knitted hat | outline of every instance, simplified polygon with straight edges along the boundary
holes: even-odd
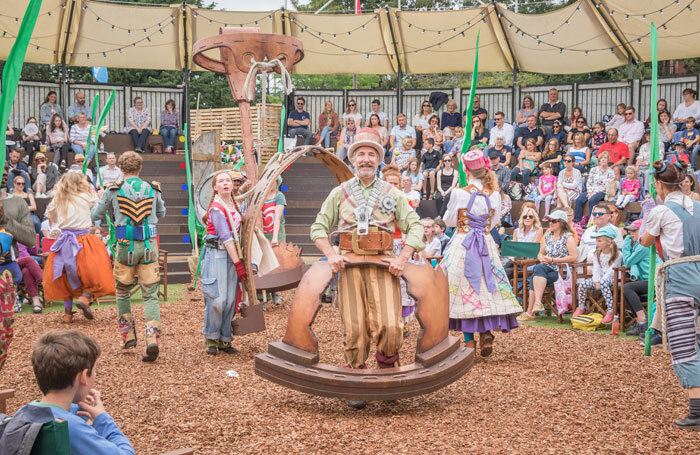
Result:
[[[244,176],[243,175],[240,171],[236,170],[231,170],[229,173],[230,176],[232,180],[237,180],[241,181],[245,180]]]
[[[464,164],[466,169],[479,169],[487,166],[487,160],[484,156],[483,151],[479,150],[470,150],[462,156],[462,160]]]
[[[384,151],[380,143],[381,138],[378,132],[374,128],[366,127],[360,130],[355,136],[353,141],[348,151],[348,159],[352,164],[354,155],[358,148],[363,147],[371,147],[377,152],[377,156],[380,161],[383,157]]]

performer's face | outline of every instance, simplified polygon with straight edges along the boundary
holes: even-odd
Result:
[[[214,188],[217,193],[223,195],[231,193],[233,185],[231,178],[227,173],[220,173],[216,178],[216,182]]]
[[[375,174],[379,164],[377,151],[373,148],[368,146],[359,147],[355,154],[355,166],[357,170],[358,177],[367,179],[373,177]]]
[[[232,183],[232,192],[233,194],[237,194],[242,184],[243,183],[239,180],[233,180]]]

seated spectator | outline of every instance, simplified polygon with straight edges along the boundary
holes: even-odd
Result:
[[[462,126],[462,117],[457,110],[457,103],[454,99],[450,99],[446,105],[446,111],[442,113],[440,124],[442,126],[444,135],[452,137],[454,135],[454,128]]]
[[[48,92],[43,104],[40,107],[40,119],[42,126],[46,129],[49,125],[53,123],[53,117],[58,116],[63,122],[64,118],[64,114],[60,106],[56,104],[57,98],[57,93],[53,90]]]
[[[609,154],[603,151],[598,157],[598,166],[592,168],[586,181],[586,191],[581,194],[576,201],[575,214],[575,221],[586,225],[595,205],[604,199],[606,190],[608,183],[615,180],[615,172],[608,166],[609,160]],[[588,215],[583,217],[584,206],[588,201]]]
[[[9,156],[9,160],[7,163],[7,171],[8,175],[7,180],[7,189],[11,192],[14,188],[14,180],[20,177],[24,178],[24,182],[30,182],[28,167],[22,162],[20,160],[21,155],[19,151],[15,149],[10,152]]]
[[[20,243],[30,247],[36,245],[36,234],[27,204],[23,199],[7,193],[4,189],[7,185],[7,172],[5,172],[0,180],[0,215],[0,228],[12,236],[12,245],[11,250],[0,256],[0,274],[6,270],[10,272],[14,283],[19,283],[22,279],[21,271],[19,266],[16,261],[19,253],[18,246]]]
[[[642,136],[645,129],[642,122],[634,118],[636,111],[634,107],[628,106],[625,111],[625,122],[618,128],[618,140],[621,142],[626,144],[630,153],[629,159],[631,159],[638,148]]]
[[[673,152],[669,153],[666,158],[666,161],[673,163],[677,162],[679,160],[687,165],[690,163],[690,159],[688,157],[687,151],[685,143],[679,141],[679,142],[675,144]]]
[[[464,129],[460,126],[452,128],[450,132],[453,133],[453,137],[449,137],[443,133],[444,141],[443,147],[445,153],[453,154],[461,150],[463,144],[464,134]],[[447,128],[444,130],[443,131],[447,130]]]
[[[95,340],[77,330],[59,330],[43,333],[34,346],[31,358],[33,369],[42,397],[40,401],[34,401],[16,411],[5,432],[17,431],[13,422],[33,422],[40,423],[58,420],[67,422],[71,453],[75,455],[133,455],[135,451],[112,418],[106,411],[102,402],[100,392],[93,388],[96,374],[96,362],[101,350]]]
[[[17,142],[13,140],[15,132],[14,128],[12,127],[10,123],[8,123],[6,133],[6,159],[8,155],[9,156],[10,151],[16,148],[17,144],[15,143]]]
[[[432,106],[428,100],[424,100],[418,113],[413,117],[412,124],[415,129],[417,137],[417,149],[421,149],[424,148],[423,142],[423,130],[426,130],[430,128],[430,124],[429,122],[430,118],[433,114],[432,110]]]
[[[55,163],[48,163],[44,153],[39,152],[35,156],[35,163],[31,170],[31,179],[34,183],[33,188],[36,198],[46,198],[52,191],[60,178],[61,174]]]
[[[471,139],[470,147],[480,144],[484,143],[485,144],[488,140],[488,132],[485,130],[480,118],[475,116],[472,120]]]
[[[549,217],[550,223],[550,231],[542,237],[538,259],[539,263],[534,266],[528,299],[527,310],[518,317],[518,321],[532,321],[536,320],[535,313],[543,312],[542,298],[547,285],[553,285],[558,278],[558,263],[572,263],[576,261],[578,256],[572,228],[568,223],[566,213],[556,209]]]
[[[339,130],[339,119],[337,114],[333,109],[332,101],[325,101],[324,110],[319,114],[318,121],[318,130],[314,137],[317,146],[323,144],[324,148],[329,148],[330,146],[331,137],[336,137]]]
[[[379,99],[374,99],[371,103],[371,110],[366,114],[365,121],[365,126],[369,126],[370,115],[374,114],[378,115],[380,119],[381,125],[388,129],[388,118],[386,113],[381,110],[381,104]]]
[[[59,226],[58,222],[52,223],[50,219],[47,215],[41,225],[41,229],[42,237],[52,239],[56,239],[60,236],[61,230]]]
[[[574,135],[571,145],[568,149],[568,154],[574,157],[575,161],[575,167],[583,173],[587,171],[591,161],[591,149],[585,145],[584,135],[580,132],[577,131]]]
[[[657,114],[665,110],[665,111],[669,112],[669,116],[670,118],[670,114],[667,101],[663,98],[662,98],[657,101]],[[650,115],[649,114],[647,118],[645,121],[645,125],[648,129],[651,123]]]
[[[82,173],[82,170],[85,159],[84,155],[75,155],[74,162],[69,169],[68,172]],[[90,168],[87,168],[85,174],[89,181],[94,188],[95,187],[93,174]]]
[[[698,152],[700,149],[700,132],[696,127],[695,122],[695,118],[691,117],[687,117],[685,124],[686,128],[681,133],[680,141],[684,143],[686,150],[690,152],[690,160],[691,168],[695,171]]]
[[[41,229],[41,222],[36,214],[37,206],[33,195],[26,192],[27,180],[21,175],[14,178],[14,188],[12,192],[14,196],[23,199],[27,203],[34,226],[35,232],[40,235]]]
[[[599,149],[606,141],[605,126],[600,122],[596,122],[593,127],[591,138],[591,146],[593,154],[597,154]]]
[[[524,207],[521,212],[517,225],[513,232],[513,241],[518,242],[540,242],[543,235],[543,230],[537,210],[531,207]]]
[[[578,118],[583,116],[583,113],[581,108],[577,106],[572,109],[572,113],[570,117],[567,119],[566,124],[567,127],[570,128],[575,126],[575,123]]]
[[[498,155],[500,163],[507,167],[510,165],[512,157],[512,148],[504,144],[504,136],[500,134],[495,137],[496,139],[495,144],[491,146],[487,149],[486,155],[490,157],[492,152],[496,152]]]
[[[519,155],[518,162],[518,166],[512,169],[511,174],[511,180],[517,182],[518,176],[522,173],[522,182],[524,186],[528,186],[530,183],[530,178],[532,174],[536,173],[542,154],[537,150],[535,139],[531,138],[528,138],[525,143],[525,148]]]
[[[568,154],[563,157],[564,169],[559,174],[557,184],[558,208],[569,208],[574,204],[582,192],[582,176],[580,171],[574,167],[575,158]]]
[[[402,143],[401,149],[396,149],[392,155],[391,164],[395,165],[402,172],[407,171],[411,158],[416,158],[416,151],[411,148],[413,144],[412,138],[408,137],[404,137]]]
[[[623,297],[627,308],[631,310],[636,316],[636,321],[626,333],[629,336],[638,336],[647,331],[647,316],[642,306],[641,297],[647,295],[648,287],[648,277],[650,253],[649,252],[650,247],[644,247],[639,242],[639,230],[642,224],[642,219],[633,222],[624,228],[627,234],[624,239],[622,249],[622,262],[623,266],[629,268],[629,280],[623,287]]]
[[[643,135],[640,143],[639,152],[635,162],[635,170],[639,177],[643,187],[648,190],[650,158],[650,152],[651,154],[649,139],[650,141],[650,134],[647,130]]]
[[[358,131],[355,121],[354,117],[348,117],[345,121],[346,126],[342,128],[341,132],[338,139],[338,145],[336,150],[336,154],[338,158],[344,161],[346,160],[348,150],[354,139],[355,135]]]
[[[412,190],[422,191],[424,178],[419,165],[417,158],[409,158],[408,164],[408,168],[402,173],[402,177],[409,177],[411,180],[411,186]]]
[[[568,222],[574,232],[576,243],[578,246],[584,232],[582,227],[578,224],[573,222],[574,216],[574,210],[570,207],[565,207],[561,209],[566,213]]]
[[[533,116],[529,116],[527,119],[527,123],[526,127],[519,128],[517,141],[516,158],[519,158],[520,150],[524,150],[526,142],[530,139],[534,140],[537,150],[540,150],[544,142],[545,135],[542,129],[537,126],[537,119]]]
[[[694,178],[690,175],[686,175],[684,179],[680,184],[680,188],[683,194],[691,198],[692,200],[700,202],[700,195],[696,191],[696,182]]]
[[[683,92],[683,102],[680,103],[674,111],[672,116],[678,130],[682,130],[685,126],[686,121],[688,117],[700,118],[700,102],[697,101],[697,92],[691,88],[686,88]]]
[[[421,169],[424,181],[423,191],[424,199],[432,200],[435,192],[435,181],[436,173],[441,167],[440,162],[442,154],[434,145],[434,141],[431,137],[424,140],[424,148],[421,154]]]
[[[483,125],[488,125],[487,121],[488,117],[488,114],[487,110],[480,106],[480,97],[477,95],[475,95],[473,105],[472,114],[472,118],[479,117]],[[463,113],[463,123],[467,122],[466,121],[466,109]]]
[[[34,247],[28,248],[19,242],[18,247],[19,254],[17,261],[21,271],[24,284],[28,294],[31,299],[34,313],[42,313],[42,305],[39,294],[39,286],[41,286],[43,281],[43,272],[40,266],[31,255],[38,255],[38,249],[36,245]]]
[[[288,117],[287,123],[288,127],[288,136],[293,138],[297,136],[302,136],[304,139],[304,145],[310,145],[313,136],[309,129],[310,123],[310,114],[304,110],[305,100],[303,97],[297,97],[296,104],[296,109],[291,111]]]
[[[347,123],[349,119],[353,119],[354,125],[355,123],[355,128],[359,129],[362,124],[362,114],[358,111],[357,106],[355,99],[349,99],[346,109],[341,117],[341,122],[343,127],[347,127]]]
[[[550,130],[546,132],[545,141],[548,141],[552,139],[557,139],[557,140],[562,148],[566,144],[567,134],[564,130],[560,121],[554,121]]]
[[[453,159],[452,155],[444,154],[442,157],[442,166],[437,172],[436,178],[438,183],[437,188],[437,194],[435,195],[436,205],[436,210],[439,216],[443,217],[446,210],[450,195],[452,190],[457,187],[458,181],[458,173],[453,166]]]
[[[87,141],[91,126],[87,119],[86,115],[82,113],[78,114],[77,122],[73,124],[70,130],[71,149],[75,155],[84,155],[87,149]],[[94,145],[92,152],[94,155]]]
[[[53,162],[58,165],[60,170],[62,171],[67,167],[68,153],[70,149],[70,139],[68,130],[64,122],[58,114],[56,114],[52,117],[50,125],[47,131],[47,144],[54,153],[54,158]]]
[[[112,183],[123,180],[123,175],[121,170],[116,164],[116,157],[114,153],[108,152],[106,155],[105,160],[107,165],[100,167],[99,171],[100,173],[103,188]]]
[[[558,141],[554,138],[547,141],[543,149],[541,160],[539,166],[541,170],[545,164],[551,164],[553,173],[556,177],[559,173],[561,168],[562,153]]]
[[[424,237],[425,247],[421,252],[416,254],[423,260],[428,260],[440,256],[442,245],[438,236],[436,236],[433,229],[434,225],[434,220],[427,218],[423,218],[421,221],[424,227]]]
[[[589,227],[585,230],[581,239],[581,244],[586,246],[587,261],[591,264],[596,248],[596,238],[592,236],[604,227],[609,226],[616,230],[617,234],[615,241],[618,248],[622,248],[623,238],[620,229],[614,225],[610,223],[611,217],[610,205],[601,203],[594,207],[592,214],[594,224]]]
[[[583,116],[579,116],[579,117],[575,119],[568,133],[567,138],[567,144],[573,144],[573,138],[574,134],[578,133],[583,135],[583,145],[588,144],[591,136],[591,132],[586,124],[586,120]]]
[[[86,103],[86,99],[84,93],[80,91],[78,91],[75,96],[76,102],[69,106],[67,112],[69,121],[73,124],[78,123],[79,118],[79,114],[84,114],[90,123],[92,114],[91,107]]]
[[[658,136],[659,140],[663,145],[663,148],[660,150],[661,154],[668,152],[671,148],[673,138],[677,130],[676,124],[671,121],[671,117],[669,112],[664,110],[665,111],[659,111],[658,116],[658,128],[659,132]]]
[[[165,104],[165,108],[161,111],[160,118],[161,122],[160,133],[163,138],[165,150],[168,153],[175,154],[175,139],[178,131],[179,123],[179,115],[175,108],[175,103],[173,99],[168,99]],[[93,157],[89,157],[90,160]]]
[[[26,152],[24,159],[23,159],[28,166],[32,166],[35,154],[41,150],[41,142],[40,138],[41,134],[38,127],[36,118],[32,117],[29,117],[26,122],[25,127],[21,130],[22,141],[22,145]]]
[[[491,171],[493,171],[497,178],[499,183],[499,187],[504,191],[506,191],[510,188],[511,174],[510,169],[504,164],[502,164],[502,154],[498,150],[490,149],[487,155],[489,159],[491,166]]]
[[[619,103],[616,108],[616,113],[605,125],[606,128],[619,128],[621,124],[625,122],[624,113],[627,107],[625,103]]]
[[[146,145],[147,139],[151,132],[151,115],[149,109],[143,106],[143,99],[137,96],[134,100],[134,106],[129,109],[127,118],[128,122],[126,130],[131,135],[134,147],[134,151],[138,153],[143,153]]]
[[[551,131],[554,122],[558,120],[562,125],[565,120],[566,110],[566,105],[562,102],[559,101],[559,96],[558,92],[555,88],[549,89],[548,102],[543,104],[542,105],[539,110],[539,117],[541,121],[542,128],[547,132]],[[561,139],[559,143],[564,143]]]
[[[522,128],[528,126],[527,119],[528,117],[533,116],[538,117],[538,112],[534,104],[532,97],[527,94],[523,99],[521,109],[518,110],[516,123],[518,127]]]
[[[381,124],[379,116],[374,113],[370,115],[370,119],[369,126],[377,131],[380,137],[380,143],[384,150],[386,156],[388,141],[389,143],[389,135],[386,128]]]
[[[435,148],[442,151],[444,142],[443,137],[443,133],[440,128],[440,124],[438,116],[434,113],[429,120],[429,128],[423,131],[423,139],[429,138],[433,139]]]
[[[513,125],[509,124],[505,122],[505,114],[499,111],[494,115],[494,119],[495,125],[489,132],[489,136],[488,145],[495,145],[496,141],[495,140],[496,136],[501,135],[504,137],[504,144],[508,146],[513,147],[514,134],[514,130]]]
[[[625,171],[625,178],[620,183],[620,188],[616,200],[616,206],[621,210],[625,208],[629,203],[639,200],[640,196],[641,186],[636,169],[632,166],[628,166]]]
[[[610,165],[618,170],[618,176],[620,168],[624,168],[630,159],[630,150],[626,144],[618,140],[618,131],[614,128],[610,128],[607,133],[607,142],[602,145],[597,152],[597,156],[599,160],[601,155],[604,153],[608,154]]]
[[[620,210],[611,202],[606,201],[599,204],[603,205],[607,205],[610,211],[610,224],[619,228],[623,228],[625,225],[621,218]]]
[[[420,192],[414,189],[413,181],[411,175],[404,172],[402,179],[402,187],[404,196],[406,197],[411,207],[415,209],[419,206],[421,198]],[[422,180],[422,174],[421,177]]]
[[[539,214],[540,204],[543,200],[545,203],[545,217],[550,213],[551,204],[554,199],[555,201],[556,193],[556,189],[557,178],[553,173],[553,168],[551,163],[544,163],[542,166],[542,175],[538,178],[536,193],[533,199],[535,203],[537,211]]]
[[[442,218],[439,217],[434,220],[433,230],[435,234],[435,237],[439,239],[441,244],[441,247],[439,255],[442,256],[443,253],[450,239],[450,238],[445,232],[447,228],[445,223]]]
[[[392,128],[389,143],[389,152],[393,153],[396,150],[401,149],[403,140],[406,136],[412,139],[412,148],[416,148],[416,130],[411,126],[407,124],[406,114],[400,113],[397,116],[397,125]]]

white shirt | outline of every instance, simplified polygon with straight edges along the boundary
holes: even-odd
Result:
[[[677,107],[673,113],[672,118],[672,122],[677,118],[685,119],[689,117],[693,117],[696,119],[696,123],[700,117],[700,101],[696,100],[691,106],[687,107],[683,101]]]
[[[381,125],[385,125],[387,122],[388,117],[386,113],[380,111],[378,113],[371,110],[365,115],[366,125],[369,125],[370,118],[372,114],[375,114],[379,116]]]
[[[88,194],[80,194],[72,198],[67,208],[66,213],[61,213],[54,204],[55,199],[50,202],[46,210],[49,215],[56,210],[57,220],[57,225],[61,230],[66,229],[86,230],[92,227],[91,210],[97,203],[99,199],[95,191]]]
[[[598,283],[603,280],[613,282],[614,278],[614,268],[620,266],[622,258],[622,254],[619,250],[617,257],[610,264],[610,254],[600,253],[600,262],[599,262],[596,254],[593,255],[593,262],[592,281]]]
[[[116,166],[111,170],[108,165],[100,168],[100,173],[102,181],[102,185],[105,186],[116,181],[123,180],[123,175],[120,169]]]
[[[512,124],[506,123],[504,121],[503,128],[499,129],[498,126],[494,126],[490,131],[489,138],[489,145],[496,145],[496,137],[499,135],[503,135],[504,139],[504,144],[513,147],[514,132],[514,128]]]
[[[586,229],[583,234],[580,243],[584,244],[588,247],[589,255],[589,259],[594,252],[595,252],[596,248],[596,238],[590,236],[595,233],[600,229],[594,224]],[[611,227],[616,230],[617,236],[616,234],[615,243],[621,251],[623,244],[623,237],[619,228],[611,224],[607,225]]]
[[[450,198],[444,219],[445,224],[450,227],[457,227],[458,217],[458,210],[467,207],[471,194],[464,189],[458,188],[454,188],[451,193]],[[489,231],[500,224],[500,214],[501,198],[499,192],[494,192],[489,198],[491,207],[494,211],[491,217],[491,224]],[[476,215],[486,215],[489,211],[484,197],[477,196],[472,207],[471,212]],[[473,179],[468,183],[480,189],[484,188],[481,180]]]
[[[418,203],[421,199],[421,196],[419,192],[415,190],[412,190],[408,193],[402,191],[402,193],[407,200],[414,203],[414,204],[411,205],[418,205],[413,202],[418,201]]]
[[[683,253],[683,225],[678,216],[669,208],[663,205],[658,205],[649,212],[646,223],[646,232],[653,236],[659,236],[665,260],[679,258]],[[669,201],[678,203],[687,210],[690,214],[694,214],[693,200],[679,191],[674,191],[666,196],[665,202]]]
[[[362,114],[358,112],[354,113],[344,113],[342,116],[342,122],[343,126],[346,126],[346,123],[347,119],[351,118],[355,121],[356,129],[360,130],[361,126]]]
[[[407,125],[402,129],[398,124],[392,128],[390,135],[394,137],[394,149],[402,149],[402,142],[403,138],[407,137],[416,138],[416,133],[415,129],[411,126]]]
[[[643,122],[638,120],[634,120],[630,122],[625,122],[620,125],[618,129],[618,141],[628,144],[640,141],[645,130]]]
[[[424,129],[429,129],[430,127],[429,120],[431,116],[432,118],[433,113],[429,113],[431,114],[424,115],[418,114],[413,117],[413,127],[420,127]]]
[[[426,243],[425,247],[426,257],[433,257],[441,255],[441,248],[442,246],[439,238],[434,237],[430,244]]]

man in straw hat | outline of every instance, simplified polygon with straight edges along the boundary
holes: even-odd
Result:
[[[339,273],[338,292],[344,331],[345,358],[350,368],[365,368],[372,340],[377,344],[376,358],[379,368],[390,368],[399,365],[399,351],[402,341],[400,277],[406,264],[415,251],[422,251],[424,229],[417,214],[410,206],[399,190],[377,178],[376,172],[383,157],[383,151],[378,133],[373,128],[363,128],[357,134],[348,151],[348,158],[355,169],[356,176],[331,191],[311,227],[311,238],[326,257],[333,271]],[[373,265],[346,267],[350,262],[349,252],[361,256],[376,255],[389,265],[389,270]],[[393,254],[394,220],[400,230],[407,234],[405,245],[398,257]],[[340,253],[333,249],[328,236],[336,224],[340,233]],[[365,406],[365,402],[351,400],[350,405],[359,409]]]

